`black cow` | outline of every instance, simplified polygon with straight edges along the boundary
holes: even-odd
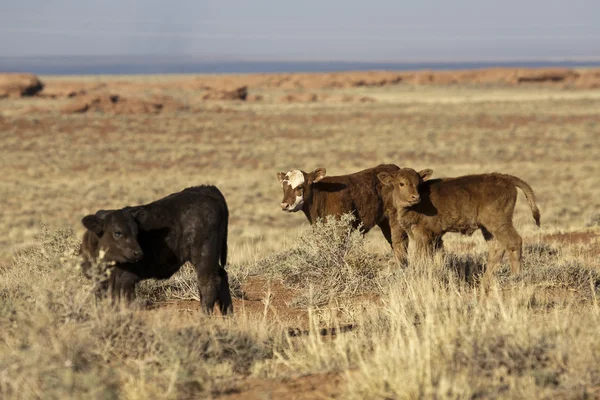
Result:
[[[91,264],[99,255],[100,250],[104,250],[104,260],[116,262],[103,289],[109,289],[113,299],[123,296],[128,300],[133,299],[135,286],[139,281],[150,278],[167,279],[177,272],[184,263],[189,261],[196,270],[202,307],[207,313],[211,313],[217,301],[222,314],[232,313],[233,309],[227,274],[225,269],[227,253],[228,210],[224,196],[216,187],[203,185],[189,188],[148,204],[115,210],[99,211],[82,219],[83,225],[88,229],[84,235],[81,251],[84,261],[82,265],[85,274]]]

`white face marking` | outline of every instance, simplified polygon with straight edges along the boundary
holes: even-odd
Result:
[[[294,190],[302,186],[305,182],[304,175],[301,170],[291,170],[286,174],[284,178],[281,182],[282,188],[285,182],[290,188]],[[287,211],[294,212],[302,209],[304,203],[303,194],[299,195],[296,195],[294,203],[287,206],[286,209]]]
[[[303,204],[303,196],[296,196],[296,199],[293,205],[288,206],[288,210],[292,211],[296,211],[302,208]]]
[[[303,173],[299,170],[291,170],[293,171],[289,171],[286,175],[286,179],[289,185],[294,189],[295,189],[304,184],[304,177]]]

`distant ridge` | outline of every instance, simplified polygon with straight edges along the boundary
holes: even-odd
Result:
[[[29,72],[41,75],[86,75],[163,74],[276,73],[311,72],[353,71],[379,70],[402,71],[430,69],[435,70],[447,70],[474,69],[499,67],[539,68],[554,67],[600,67],[600,60],[573,60],[489,61],[425,62],[384,62],[318,61],[266,61],[238,60],[223,58],[215,58],[155,56],[43,56],[41,57],[0,57],[0,72]]]

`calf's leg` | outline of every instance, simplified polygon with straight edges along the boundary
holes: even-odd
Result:
[[[228,311],[232,308],[230,302],[231,302],[228,284],[226,283],[226,275],[224,276],[221,271],[221,267],[219,263],[220,248],[213,238],[205,238],[200,245],[192,250],[191,255],[191,262],[196,270],[198,282],[199,293],[202,309],[208,314],[212,314],[216,301],[220,300],[221,305]]]
[[[138,276],[130,272],[116,268],[111,273],[109,284],[111,297],[111,301],[113,304],[123,302],[128,306],[135,298],[135,286],[141,280]]]
[[[505,251],[502,244],[497,240],[491,232],[484,227],[481,228],[484,238],[488,244],[488,257],[487,264],[483,279],[484,286],[489,286],[493,279],[494,275],[502,260]]]
[[[434,244],[436,240],[430,232],[420,229],[413,229],[411,237],[414,241],[414,257],[417,262],[426,262],[431,261],[433,256],[434,252],[435,245]]]
[[[222,315],[233,314],[233,306],[228,279],[228,275],[224,268],[221,267],[219,271],[221,279],[221,284],[217,299],[217,303]]]
[[[488,226],[487,228],[501,247],[502,251],[498,249],[496,244],[494,245],[495,251],[501,253],[492,253],[492,248],[490,245],[490,254],[489,259],[491,259],[495,256],[499,259],[495,262],[499,264],[505,251],[508,253],[510,265],[511,265],[511,275],[515,275],[521,272],[522,244],[522,239],[512,225],[512,221],[508,220],[492,228]],[[495,271],[491,271],[490,274],[486,270],[486,275],[491,275]],[[494,269],[498,267],[495,265]]]
[[[401,265],[405,266],[407,262],[408,246],[408,235],[405,230],[401,228],[395,214],[388,219],[387,217],[378,224],[387,241],[392,247],[396,261]]]
[[[507,198],[497,209],[497,217],[493,218],[495,223],[487,227],[496,238],[504,247],[508,254],[511,267],[511,274],[514,275],[520,273],[521,269],[522,245],[522,239],[514,227],[512,220],[517,197],[516,188],[514,188],[512,195]],[[494,230],[491,230],[493,225]]]
[[[498,239],[502,241],[508,254],[511,267],[511,275],[515,275],[521,272],[522,246],[522,239],[521,237],[513,226],[511,221],[510,225],[508,222],[498,234]]]

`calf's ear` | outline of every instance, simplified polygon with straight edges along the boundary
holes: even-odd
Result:
[[[393,185],[393,180],[391,176],[388,173],[384,172],[380,172],[377,176],[381,183],[387,186],[388,185]]]
[[[94,215],[102,219],[103,219],[110,213],[114,211],[115,210],[98,210]]]
[[[434,172],[430,169],[425,169],[420,171],[419,171],[418,175],[419,174],[423,180],[424,181],[428,180],[431,176],[433,173]]]
[[[148,224],[149,220],[149,216],[148,212],[144,209],[143,208],[139,208],[139,209],[134,210],[131,215],[138,224],[143,227],[144,226]]]
[[[277,175],[279,182],[282,183],[285,178],[286,174],[283,172],[278,172]]]
[[[326,169],[324,168],[317,168],[312,172],[310,174],[310,183],[314,183],[318,182],[324,178],[326,174]]]
[[[95,215],[87,215],[81,221],[84,227],[90,231],[94,233],[99,237],[103,236],[104,228],[104,224],[103,220],[99,217]]]

